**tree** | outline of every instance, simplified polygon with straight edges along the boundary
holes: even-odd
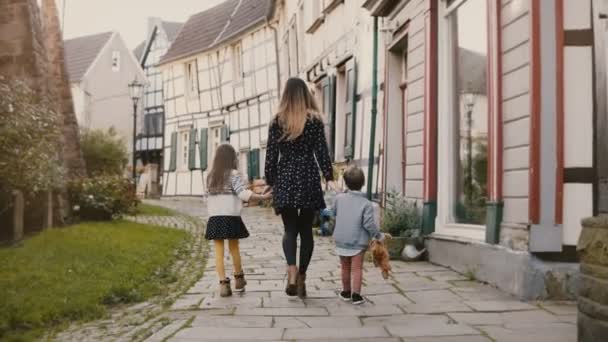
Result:
[[[87,170],[89,176],[104,175],[122,175],[128,162],[128,154],[123,139],[119,136],[113,127],[106,131],[102,130],[93,130],[83,131],[80,139],[80,143]]]
[[[14,190],[19,190],[26,194],[34,194],[59,188],[63,185],[63,168],[57,152],[60,148],[61,134],[61,117],[53,108],[52,104],[47,97],[38,94],[21,81],[11,80],[0,77],[0,142],[0,192],[9,193]]]

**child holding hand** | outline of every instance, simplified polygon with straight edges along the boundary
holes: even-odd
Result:
[[[342,285],[343,289],[338,296],[345,301],[351,301],[356,305],[361,304],[365,301],[361,295],[362,273],[365,252],[371,239],[383,240],[384,236],[377,228],[374,218],[374,210],[371,202],[367,199],[365,194],[360,191],[365,182],[365,177],[360,168],[352,167],[345,171],[343,177],[348,190],[347,192],[337,195],[332,208],[336,217],[335,226],[333,235],[336,246],[336,253],[340,257]]]
[[[207,203],[209,216],[205,236],[206,240],[214,240],[216,269],[219,279],[220,297],[227,297],[232,295],[230,279],[226,277],[224,265],[224,240],[228,240],[228,247],[233,260],[235,284],[235,292],[244,291],[247,283],[245,280],[240,256],[239,239],[247,238],[249,233],[241,217],[242,203],[252,200],[266,200],[272,197],[271,193],[259,195],[247,189],[237,170],[238,161],[236,152],[230,144],[222,144],[217,148],[211,169],[207,178],[208,198]]]

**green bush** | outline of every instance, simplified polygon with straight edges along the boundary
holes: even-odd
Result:
[[[383,215],[382,226],[382,230],[394,236],[407,236],[414,237],[419,235],[421,227],[421,215],[419,210],[415,201],[409,201],[402,195],[396,192],[390,192],[387,196],[387,204]]]
[[[9,193],[13,190],[20,190],[26,193],[37,193],[61,187],[64,171],[59,158],[59,154],[61,138],[60,115],[53,108],[52,102],[46,97],[40,95],[29,87],[23,82],[0,77],[0,192]]]
[[[80,138],[80,142],[83,155],[87,168],[89,176],[104,175],[122,175],[128,162],[128,153],[124,141],[116,132],[114,128],[111,128],[106,131],[102,130],[89,130],[83,131]]]
[[[80,179],[69,184],[70,199],[75,213],[81,220],[110,220],[128,214],[135,214],[139,201],[134,190],[134,184],[130,180],[120,176],[110,176],[106,175]]]

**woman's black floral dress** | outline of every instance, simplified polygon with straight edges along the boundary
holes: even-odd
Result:
[[[274,207],[279,210],[285,208],[310,209],[321,209],[325,208],[321,183],[319,168],[327,181],[333,180],[333,172],[324,130],[324,124],[320,119],[308,118],[302,135],[292,141],[282,140],[283,131],[275,117],[270,124],[269,129],[267,152],[265,166],[265,179],[267,184],[273,187],[273,199]]]

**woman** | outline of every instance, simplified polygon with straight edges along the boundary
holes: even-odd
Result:
[[[285,86],[277,114],[270,124],[265,169],[265,179],[268,185],[267,192],[272,188],[274,198],[273,204],[277,213],[281,215],[284,225],[283,248],[288,267],[288,280],[286,288],[287,295],[305,297],[306,293],[305,281],[307,269],[311,259],[314,245],[312,229],[314,213],[318,210],[325,208],[321,183],[319,168],[330,187],[333,187],[333,171],[326,140],[322,118],[317,105],[305,82],[298,78],[290,78]],[[297,239],[300,234],[301,245],[300,247],[299,270],[296,266]]]

